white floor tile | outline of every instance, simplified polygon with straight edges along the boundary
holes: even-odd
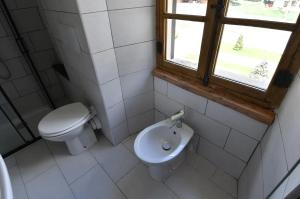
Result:
[[[116,182],[122,177],[130,171],[139,161],[132,153],[121,144],[117,146],[113,146],[105,139],[104,138],[100,138],[99,142],[93,147],[91,148],[91,152],[97,160],[110,176],[113,180],[115,182]]]
[[[237,198],[237,183],[236,179],[235,179],[229,175],[223,172],[222,170],[218,169],[214,175],[213,174],[212,181],[216,184],[224,191],[228,193],[234,197]]]
[[[7,167],[7,168],[11,168],[16,166],[16,160],[14,156],[12,155],[6,158],[5,159],[5,163]]]
[[[137,134],[133,135],[130,136],[130,137],[123,141],[123,145],[134,154],[134,143],[137,136]]]
[[[28,183],[26,183],[26,188],[27,188],[30,199],[74,199],[72,193],[58,167],[55,166]]]
[[[57,163],[62,172],[66,179],[69,184],[71,183],[79,177],[84,174],[89,170],[94,167],[97,163],[93,156],[87,151],[81,153],[75,156],[71,155],[68,151],[67,148],[64,143],[52,142],[48,142],[47,144],[52,152]]]
[[[216,167],[211,163],[200,155],[193,152],[188,152],[187,159],[187,163],[195,169],[198,171],[196,172],[200,174],[203,176],[208,178],[212,177],[216,170]]]
[[[14,198],[15,199],[28,199],[24,183],[23,182],[19,169],[15,166],[8,169],[9,171],[11,181],[13,190]]]
[[[43,140],[37,142],[17,153],[16,153],[15,157],[19,166],[21,173],[25,183],[31,180],[47,170],[56,164],[45,143]]]
[[[166,182],[167,185],[182,199],[234,199],[230,195],[224,192],[215,185],[209,180],[205,178],[198,174],[196,170],[195,170],[191,167],[185,164],[179,168],[175,172]]]
[[[142,164],[140,164],[126,176],[119,181],[118,185],[122,191],[126,196],[129,199],[173,199],[177,198],[165,185],[159,182],[152,179],[148,173],[148,172],[147,168]]]
[[[77,199],[110,199],[125,199],[125,198],[122,194],[117,187],[105,173],[102,168],[98,165],[97,165],[87,173],[74,182],[71,186],[71,188]]]

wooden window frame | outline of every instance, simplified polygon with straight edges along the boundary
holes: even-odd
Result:
[[[237,99],[237,103],[249,103],[250,106],[254,105],[269,110],[273,110],[279,106],[287,91],[288,86],[283,87],[275,84],[276,78],[279,71],[284,71],[292,76],[295,76],[300,66],[300,16],[295,24],[290,23],[269,21],[249,19],[231,18],[225,16],[229,4],[229,0],[208,0],[207,7],[207,12],[206,16],[201,16],[182,14],[167,13],[167,0],[157,0],[156,4],[157,8],[157,15],[156,19],[157,27],[157,71],[164,71],[188,82],[193,82],[193,86],[197,85],[203,89],[210,90],[209,94],[213,92],[220,93],[226,93],[227,98]],[[274,29],[279,30],[287,30],[292,32],[291,36],[272,80],[267,91],[264,92],[257,89],[220,78],[212,75],[222,35],[222,29],[224,24],[249,26]],[[205,22],[204,27],[203,37],[199,59],[198,71],[196,71],[186,68],[172,62],[165,60],[166,54],[167,19],[174,19],[201,22]],[[218,7],[224,2],[224,9]],[[206,97],[210,98],[208,93]],[[239,102],[241,100],[244,102]]]

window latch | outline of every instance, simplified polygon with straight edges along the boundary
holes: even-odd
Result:
[[[292,81],[293,83],[294,75],[288,71],[284,70],[281,70],[280,72],[279,70],[275,76],[274,83],[275,86],[282,88],[287,88],[291,85]]]

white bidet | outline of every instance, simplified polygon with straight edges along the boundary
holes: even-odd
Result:
[[[141,132],[140,132],[135,141],[134,146],[134,150],[136,155],[144,162],[149,166],[150,175],[155,179],[161,181],[168,177],[174,169],[176,169],[185,158],[185,150],[184,150],[191,139],[194,133],[193,129],[188,126],[180,121],[180,125],[177,125],[179,121],[175,121],[170,119],[165,120],[148,127]]]

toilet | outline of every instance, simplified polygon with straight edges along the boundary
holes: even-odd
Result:
[[[43,139],[56,142],[65,142],[69,151],[72,155],[76,155],[82,152],[98,141],[91,126],[88,122],[95,119],[95,113],[89,110],[86,106],[79,102],[63,106],[54,110],[43,117],[39,123],[38,128],[39,133]],[[93,125],[94,129],[99,127],[101,125]]]

